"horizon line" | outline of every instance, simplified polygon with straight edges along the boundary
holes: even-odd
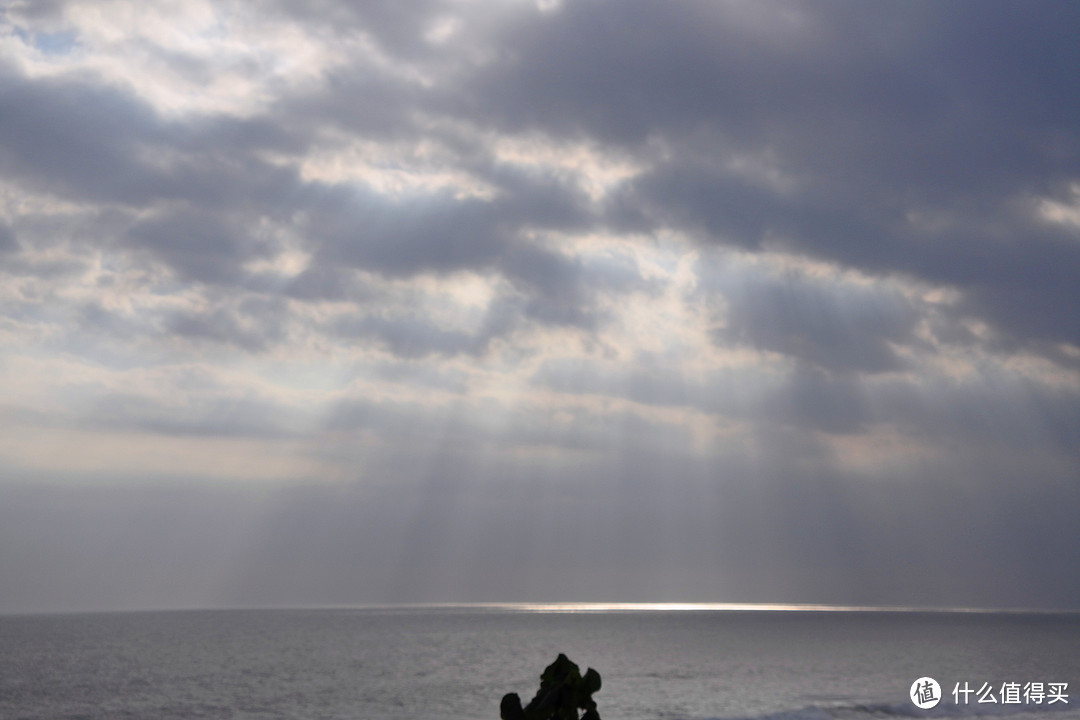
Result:
[[[467,610],[472,609],[541,614],[560,614],[618,612],[811,612],[831,613],[860,612],[991,614],[1079,614],[1080,608],[935,606],[879,605],[854,605],[809,603],[660,602],[511,601],[490,602],[417,602],[280,605],[194,606],[183,607],[47,610],[0,610],[0,616],[109,614],[171,612],[368,610]]]
[[[506,602],[419,602],[318,606],[327,609],[391,609],[396,608],[467,609],[472,608],[543,613],[548,612],[588,612],[655,611],[666,612],[689,611],[819,612],[932,612],[955,613],[1080,613],[1080,608],[975,607],[967,606],[854,605],[815,603],[743,603],[721,602],[594,602],[572,601],[510,601]]]

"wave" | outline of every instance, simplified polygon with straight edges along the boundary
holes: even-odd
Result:
[[[812,705],[797,709],[755,716],[716,718],[702,718],[698,720],[865,720],[895,718],[947,718],[1033,716],[1056,715],[1071,711],[1080,715],[1080,706],[1060,702],[1052,705],[971,703],[966,705],[944,702],[931,709],[920,709],[909,703],[874,703],[827,706]]]

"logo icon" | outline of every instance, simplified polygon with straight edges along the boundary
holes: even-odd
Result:
[[[934,679],[930,677],[921,677],[914,682],[911,686],[909,694],[913,704],[922,709],[929,709],[934,707],[941,701],[941,689],[939,683]]]

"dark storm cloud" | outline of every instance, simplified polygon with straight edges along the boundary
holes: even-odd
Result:
[[[5,175],[19,179],[29,187],[69,199],[111,202],[141,208],[161,200],[193,202],[209,209],[253,209],[265,213],[296,191],[296,174],[254,158],[256,151],[298,152],[306,143],[284,122],[263,117],[245,119],[213,116],[187,120],[164,118],[142,98],[87,71],[45,78],[27,78],[8,66],[0,65],[0,111],[6,119],[0,129],[0,151],[5,160]]]
[[[535,246],[521,245],[508,252],[502,259],[502,266],[507,277],[517,280],[524,288],[528,298],[525,309],[527,315],[542,322],[556,325],[593,326],[595,319],[588,306],[587,296],[593,294],[586,284],[581,263],[568,259],[561,255]]]
[[[573,257],[529,243],[518,243],[501,257],[499,265],[505,277],[515,283],[524,301],[523,312],[526,317],[544,324],[596,330],[605,319],[605,313],[598,308],[598,299],[603,295],[625,296],[632,293],[657,294],[661,284],[643,277],[639,263],[625,255],[596,256],[585,258]]]
[[[185,210],[137,222],[128,233],[128,241],[134,249],[150,251],[179,273],[183,279],[209,283],[235,283],[242,275],[241,266],[246,261],[266,256],[268,249],[265,244],[247,235],[243,229],[231,227],[215,215],[193,210]]]
[[[1077,20],[1077,8],[1058,2],[1034,12],[1005,3],[913,3],[887,13],[849,1],[808,6],[787,2],[763,2],[758,9],[708,3],[653,4],[648,2],[567,4],[560,12],[510,28],[503,37],[504,59],[466,83],[474,112],[506,127],[585,135],[637,147],[652,134],[675,142],[700,130],[716,133],[704,156],[731,151],[735,139],[739,150],[775,149],[782,164],[846,191],[855,175],[871,181],[879,188],[928,184],[917,197],[931,197],[937,188],[962,193],[961,179],[980,187],[1012,187],[1017,170],[1028,183],[1047,182],[1066,168],[1049,148],[1027,155],[1042,142],[1056,141],[1057,156],[1075,153],[1075,77],[1078,53],[1065,30]],[[1004,176],[985,173],[991,168],[1010,171]]]
[[[498,171],[484,178],[498,181],[499,196],[492,200],[476,197],[459,198],[445,192],[392,200],[368,190],[348,192],[332,188],[319,188],[310,193],[310,232],[319,245],[319,259],[327,263],[342,263],[393,276],[407,276],[429,271],[445,273],[468,268],[479,269],[501,265],[513,275],[531,280],[532,270],[519,260],[526,253],[544,262],[533,284],[550,283],[556,258],[533,247],[523,235],[526,230],[586,230],[592,221],[577,190],[550,180],[524,177],[517,173]]]
[[[490,203],[481,199],[456,200],[447,196],[396,203],[371,195],[349,197],[330,206],[314,207],[313,233],[321,242],[320,253],[327,264],[340,263],[397,276],[412,275],[429,270],[446,272],[487,265],[499,254],[507,238],[501,233]]]
[[[715,339],[722,344],[745,344],[758,349],[773,351],[834,372],[859,372],[870,373],[899,370],[903,366],[892,345],[919,344],[912,335],[919,315],[910,302],[899,293],[833,280],[815,280],[796,273],[780,273],[773,276],[760,276],[748,271],[723,297],[726,304],[722,328],[714,332]]]
[[[682,163],[674,163],[655,167],[643,176],[631,181],[611,203],[611,220],[616,226],[635,231],[645,231],[657,224],[683,229],[699,239],[708,238],[738,247],[758,249],[771,224],[778,220],[773,214],[778,210],[775,194],[767,189],[755,186],[738,177],[730,177],[705,168],[695,167],[693,159]]]
[[[1080,172],[1080,143],[1075,130],[1076,51],[1062,34],[1076,9],[1056,4],[1031,14],[997,4],[991,12],[964,2],[940,8],[919,3],[891,13],[886,31],[877,14],[846,2],[813,7],[770,4],[802,18],[770,30],[765,15],[742,28],[735,6],[622,4],[590,2],[509,24],[498,38],[506,59],[431,91],[371,97],[370,88],[338,87],[334,77],[322,92],[283,98],[276,121],[219,121],[185,128],[159,120],[145,105],[118,90],[71,79],[24,81],[8,70],[4,76],[4,149],[11,167],[39,186],[65,187],[75,195],[139,204],[174,197],[254,212],[313,211],[311,230],[327,263],[343,262],[395,275],[492,265],[523,228],[585,229],[595,222],[567,190],[509,176],[503,168],[479,173],[505,193],[493,201],[436,197],[393,203],[362,193],[326,201],[318,191],[305,200],[296,177],[250,158],[256,149],[301,147],[281,123],[355,123],[362,106],[394,114],[398,135],[418,138],[420,129],[399,119],[408,107],[494,127],[618,143],[627,154],[650,158],[647,139],[670,143],[675,155],[630,183],[614,203],[616,225],[635,215],[641,230],[669,225],[740,247],[757,247],[770,236],[803,252],[879,273],[900,272],[965,289],[969,310],[1019,337],[1076,342],[1077,272],[1080,247],[1014,213],[1017,197],[1059,192]],[[359,8],[329,3],[303,15],[356,22],[386,47],[407,54],[425,45],[420,36],[440,5]],[[797,188],[785,193],[721,169],[734,150],[751,157],[768,155]],[[220,264],[217,247],[199,248],[196,234],[187,260],[171,258],[183,273]],[[906,218],[910,212],[955,219],[954,226],[929,238]],[[167,171],[141,161],[136,150],[180,152],[183,160]],[[221,150],[240,163],[236,170],[214,158]]]
[[[0,222],[0,255],[4,254],[11,253],[17,250],[19,246],[17,238],[14,232],[8,223],[4,222]]]
[[[669,143],[674,155],[631,182],[612,204],[612,222],[630,228],[676,227],[709,241],[754,249],[768,242],[879,274],[902,273],[964,290],[968,311],[1020,340],[1078,342],[1080,247],[1017,208],[1030,196],[1058,196],[1080,175],[1079,54],[1066,29],[1080,23],[1080,10],[1059,2],[1034,11],[1005,3],[908,4],[887,14],[848,1],[815,6],[773,2],[741,27],[737,15],[755,12],[735,5],[684,4],[675,12],[667,4],[590,2],[569,5],[543,19],[508,30],[505,60],[466,82],[461,106],[507,130],[531,130],[610,142],[649,158],[648,141]],[[781,178],[781,187],[740,175],[728,166],[734,156],[769,162]],[[944,223],[938,230],[921,227],[916,215]],[[796,20],[769,15],[787,10]]]
[[[398,78],[387,77],[366,67],[350,64],[342,68],[328,70],[321,86],[308,90],[303,90],[282,99],[277,109],[281,114],[309,132],[325,128],[331,128],[382,141],[408,140],[422,133],[415,111],[423,108],[427,95],[417,87],[403,82]]]
[[[585,136],[634,146],[656,131],[680,132],[690,129],[717,108],[729,104],[736,113],[740,104],[724,96],[722,83],[734,85],[738,70],[752,67],[749,54],[737,65],[723,62],[729,58],[738,60],[739,38],[714,36],[715,24],[707,21],[707,5],[684,5],[679,13],[650,3],[609,4],[592,2],[568,4],[557,12],[510,28],[502,38],[500,60],[468,81],[460,101],[467,113],[488,118],[507,130],[537,130],[571,136]],[[752,85],[752,74],[738,79]]]
[[[373,299],[377,294],[352,277],[345,269],[324,265],[315,265],[282,283],[284,294],[306,301],[330,300],[337,301],[345,300],[360,303]],[[272,276],[266,279],[272,285],[279,284],[278,279]],[[259,280],[255,279],[252,284],[256,288],[259,284]]]
[[[311,213],[307,228],[318,249],[314,265],[284,291],[300,298],[344,298],[339,263],[394,276],[494,267],[526,292],[527,315],[549,323],[594,327],[579,267],[520,239],[527,229],[585,230],[598,224],[571,189],[463,155],[456,160],[499,190],[494,200],[432,195],[390,201],[373,193],[305,185],[293,174],[253,159],[258,150],[300,152],[313,129],[334,126],[377,137],[420,138],[415,111],[475,125],[613,144],[650,166],[611,199],[609,221],[618,227],[683,229],[704,240],[753,249],[771,243],[880,274],[902,273],[963,290],[960,311],[991,322],[1004,336],[1040,342],[1077,341],[1080,247],[1068,233],[1034,222],[1020,201],[1038,195],[1064,196],[1078,172],[1076,49],[1062,29],[1074,24],[1076,9],[1059,3],[1033,12],[1006,5],[911,3],[882,23],[879,12],[849,1],[813,6],[769,2],[755,9],[724,5],[588,2],[545,14],[513,13],[481,42],[499,50],[497,61],[427,89],[366,67],[332,71],[324,87],[281,97],[270,115],[249,120],[164,121],[140,100],[88,77],[28,80],[9,69],[3,74],[3,146],[9,169],[32,184],[77,198],[106,199],[141,206],[161,200],[199,202],[200,212],[170,210],[133,226],[129,238],[189,279],[220,283],[241,281],[240,265],[266,253],[238,227],[258,214]],[[878,371],[897,367],[888,343],[902,340],[912,318],[901,310],[856,312],[831,301],[815,303],[800,287],[737,298],[726,339],[780,352],[832,369]],[[422,35],[446,8],[440,3],[300,6],[269,4],[306,22],[361,28],[390,55],[421,61],[439,52]],[[780,177],[779,186],[731,168],[732,156],[768,162]],[[171,159],[163,166],[145,160],[156,152]],[[663,161],[649,143],[666,145]]]
[[[147,103],[93,75],[28,79],[8,67],[0,66],[0,113],[6,118],[0,129],[0,155],[5,161],[5,175],[21,180],[27,187],[75,200],[104,201],[142,208],[158,200],[185,200],[216,208],[255,202],[268,210],[290,187],[293,175],[250,157],[251,150],[285,150],[296,147],[286,131],[260,119],[248,122],[224,119],[186,124],[161,118]]]
[[[32,2],[28,0],[17,0],[9,5],[6,11],[17,17],[33,19],[57,19],[61,12],[69,3],[65,0],[39,0]]]
[[[264,162],[260,152],[296,153],[304,147],[295,130],[349,124],[355,132],[358,117],[354,107],[320,102],[357,96],[332,78],[318,96],[300,95],[284,100],[275,119],[234,120],[222,117],[183,121],[162,119],[147,104],[92,77],[31,82],[8,71],[0,98],[11,121],[4,124],[2,144],[12,170],[31,187],[79,200],[115,202],[143,211],[122,235],[125,247],[164,263],[185,280],[285,293],[301,300],[358,299],[356,284],[341,272],[350,267],[390,277],[407,277],[426,272],[450,273],[466,269],[500,272],[523,291],[525,316],[543,323],[590,326],[594,323],[581,266],[524,238],[531,231],[586,229],[594,222],[579,190],[561,181],[485,162],[472,170],[497,187],[496,199],[458,198],[446,193],[416,194],[395,201],[361,186],[350,187],[301,182],[296,173]],[[244,271],[245,263],[271,256],[277,246],[253,234],[260,216],[296,227],[315,252],[311,266],[296,278],[282,283]],[[173,326],[187,335],[219,336],[227,323],[179,319]],[[414,97],[397,97],[381,103],[363,91],[364,105],[398,114],[419,101]],[[407,122],[392,121],[395,134],[415,140],[423,136]],[[115,248],[113,236],[96,242]],[[258,346],[239,337],[238,345]],[[495,315],[520,312],[510,308]]]
[[[370,315],[366,316],[344,318],[335,323],[334,330],[339,336],[355,338],[374,338],[396,356],[406,358],[418,358],[433,354],[448,355],[477,352],[485,348],[489,339],[482,334],[474,335],[459,331],[445,329],[438,324],[422,318],[394,319]]]
[[[13,69],[0,65],[0,115],[6,119],[0,127],[0,156],[4,159],[5,175],[19,177],[32,186],[93,199],[144,201],[148,198],[145,174],[134,156],[139,143],[161,139],[152,111],[146,106],[118,90],[73,79],[42,79],[31,81],[18,75]]]

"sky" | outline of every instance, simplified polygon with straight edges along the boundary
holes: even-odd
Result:
[[[13,0],[0,6],[0,612],[441,602],[703,602],[1080,609],[1080,46],[1077,2],[994,2],[467,0],[249,0]]]

